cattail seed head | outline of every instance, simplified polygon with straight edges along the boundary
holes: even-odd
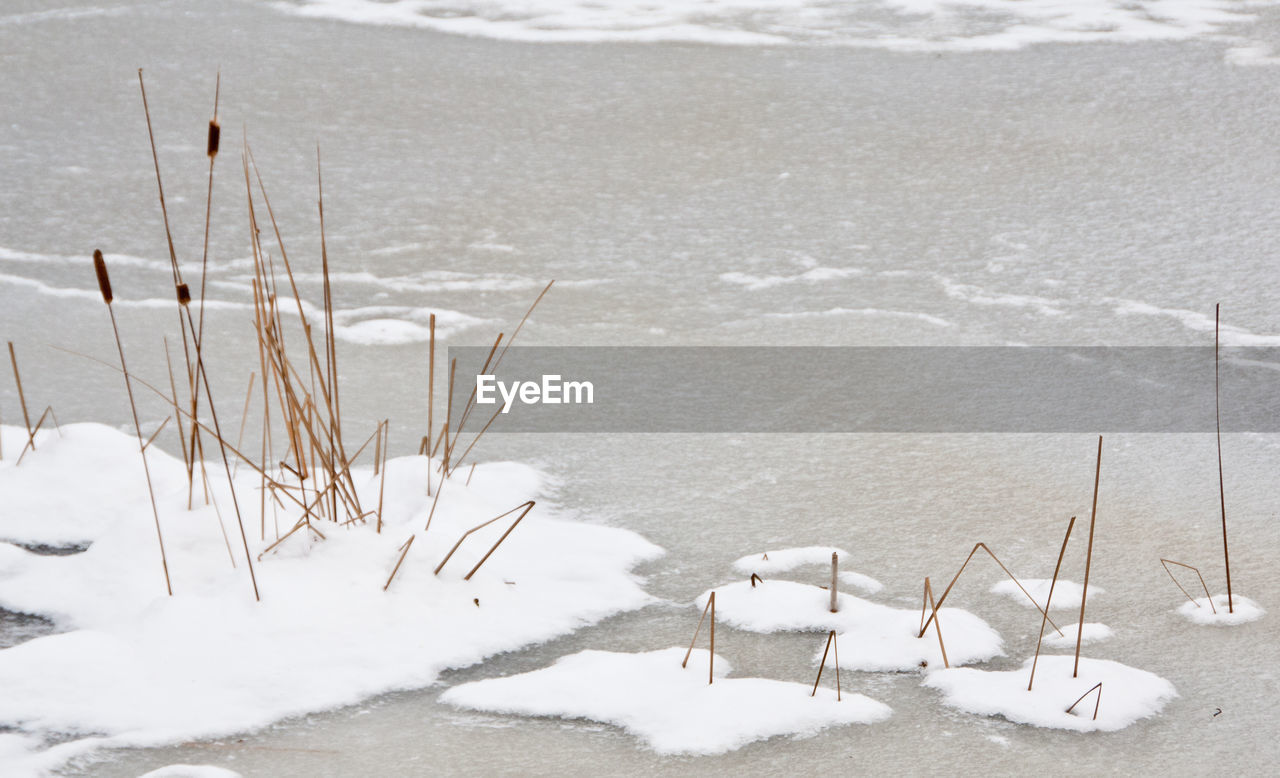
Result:
[[[109,305],[113,302],[113,294],[103,254],[100,250],[95,249],[93,256],[94,265],[100,291],[105,303]]]
[[[209,124],[208,134],[207,155],[211,158],[215,157],[219,150],[220,134],[220,125],[216,119],[212,119]]]
[[[177,285],[177,298],[180,305],[185,307],[190,303],[191,299],[190,291],[188,285],[185,283],[181,283]]]

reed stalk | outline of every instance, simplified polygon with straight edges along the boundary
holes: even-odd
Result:
[[[1098,692],[1093,715],[1092,720],[1096,721],[1099,710],[1102,693],[1103,682],[1100,681],[1093,687],[1087,691],[1070,706],[1065,712],[1069,714],[1073,711],[1076,706],[1095,690]]]
[[[831,558],[831,575],[830,598],[830,613],[838,613],[838,556],[837,552],[833,552]]]
[[[941,655],[944,662],[944,668],[949,669],[950,667],[940,626],[940,616],[938,610],[938,605],[935,601],[931,586],[930,578],[926,576],[923,589],[921,623],[924,624],[926,610],[931,611],[930,619],[934,626],[938,639]]]
[[[688,650],[682,662],[682,669],[686,667],[703,624],[709,612],[711,617],[710,628],[709,680],[709,686],[714,681],[715,634],[715,592],[711,591],[708,601],[701,616]]]
[[[1220,304],[1215,304],[1215,415],[1217,454],[1219,478],[1224,560],[1228,601],[1228,612],[1233,613],[1232,587],[1228,545],[1225,503],[1225,493],[1222,456],[1220,410],[1219,371],[1219,345],[1220,341],[1219,332]]]
[[[1052,627],[1062,636],[1062,632],[1048,615],[1047,609],[1040,606],[1020,582],[989,548],[985,543],[980,542],[975,545],[962,565],[937,601],[938,608],[940,608],[973,557],[979,549],[985,551],[1045,618]],[[934,617],[930,616],[922,626],[917,636],[921,638]]]
[[[1078,669],[1085,619],[1088,586],[1090,578],[1092,553],[1096,516],[1097,501],[1100,478],[1100,470],[1102,451],[1102,436],[1100,435],[1098,441],[1097,461],[1095,473],[1095,480],[1088,539],[1085,574],[1083,583],[1080,612],[1073,670],[1073,678],[1078,676]]]
[[[409,538],[400,548],[401,553],[391,573],[383,587],[383,591],[387,590],[394,579],[417,535],[413,534]]]
[[[528,501],[473,527],[462,534],[457,541],[434,570],[433,574],[437,576],[453,555],[467,538],[472,534],[518,511],[521,513],[507,533],[534,507],[535,501]]]
[[[841,701],[841,685],[839,672],[838,651],[837,636],[835,630],[830,630],[828,634],[826,644],[812,692],[811,697],[816,696],[816,692],[822,676],[825,666],[825,662],[829,652],[835,647],[835,664],[837,685],[836,689],[837,693],[837,702]]]
[[[108,310],[121,362],[121,371],[124,377],[147,484],[160,551],[167,593],[172,596],[173,592],[169,573],[160,520],[137,412],[122,344],[112,304],[113,294],[105,261],[100,250],[94,250],[93,261],[101,294]]]
[[[12,341],[8,341],[8,348],[13,372],[19,397],[24,420],[24,424],[28,434],[28,445],[33,451],[36,450],[35,439],[35,430],[31,423],[20,374],[17,363],[15,350]]]
[[[1051,606],[1051,600],[1067,545],[1076,517],[1072,516],[1070,520],[1062,544],[1049,591],[1046,598],[1045,613],[1041,626],[1027,690],[1031,692],[1041,646],[1044,634],[1044,630],[1047,620],[1047,612]],[[1078,667],[1078,654],[1077,656],[1077,669]]]
[[[469,581],[472,577],[513,531],[534,506],[535,502],[531,500],[524,504],[526,506],[513,523],[486,553],[476,565],[464,576],[464,580]]]
[[[1196,573],[1204,591],[1206,600],[1208,601],[1214,614],[1218,613],[1217,612],[1202,575],[1196,567],[1169,559],[1161,558],[1160,560],[1163,568],[1179,589],[1196,608],[1202,607],[1198,603],[1177,580],[1173,573],[1168,569],[1168,564],[1174,564],[1191,570]]]

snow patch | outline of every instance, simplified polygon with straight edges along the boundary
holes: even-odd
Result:
[[[1034,606],[1014,581],[1007,579],[998,582],[989,589],[992,593],[1004,595],[1029,608],[1043,608],[1052,583],[1052,579],[1030,578],[1019,579],[1023,586],[1035,601]],[[1079,583],[1059,578],[1053,588],[1053,597],[1050,610],[1079,609],[1084,586]],[[1096,596],[1106,592],[1103,588],[1090,584],[1088,600],[1091,604]]]
[[[1050,648],[1074,648],[1079,636],[1082,645],[1105,641],[1114,635],[1113,630],[1105,624],[1085,622],[1082,634],[1080,631],[1078,623],[1067,626],[1063,626],[1061,635],[1049,628],[1045,630],[1043,645]]]
[[[440,699],[457,707],[490,712],[593,720],[619,726],[644,741],[652,749],[663,754],[717,754],[734,750],[751,742],[781,735],[809,737],[832,725],[881,722],[891,715],[890,707],[862,695],[846,691],[838,702],[833,688],[819,688],[816,697],[810,697],[811,686],[760,678],[727,678],[731,666],[718,653],[715,658],[715,682],[708,684],[709,651],[695,649],[685,669],[680,666],[687,649],[675,647],[641,653],[619,653],[591,650],[563,657],[547,668],[507,677],[462,684],[444,693]]]
[[[173,764],[143,774],[140,778],[242,778],[240,773],[221,767],[205,765]]]
[[[934,627],[930,627],[923,637],[917,637],[922,616],[919,609],[896,609],[842,593],[838,595],[838,613],[830,613],[830,592],[820,587],[780,580],[770,580],[753,588],[746,582],[736,582],[715,589],[717,619],[733,627],[761,633],[784,631],[837,631],[840,641],[840,660],[842,668],[870,671],[906,671],[918,668],[923,663],[941,666],[943,662]],[[1002,638],[980,618],[962,609],[943,608],[939,610],[948,661],[954,665],[983,661],[1002,655]],[[704,608],[709,596],[709,591],[698,598],[697,607]]]
[[[1231,626],[1260,620],[1266,611],[1255,602],[1245,597],[1233,594],[1231,599],[1234,612],[1228,612],[1228,599],[1226,594],[1215,595],[1212,599],[1212,608],[1207,598],[1197,598],[1194,603],[1189,601],[1178,608],[1178,612],[1190,621],[1199,625]]]
[[[1113,661],[1081,658],[1079,675],[1073,679],[1074,659],[1073,655],[1040,655],[1037,665],[1033,690],[1028,691],[1032,660],[1028,659],[1018,671],[984,671],[972,668],[935,669],[926,676],[922,685],[942,691],[946,705],[980,715],[1001,716],[1013,722],[1041,727],[1079,731],[1115,731],[1158,713],[1167,701],[1178,695],[1172,684],[1156,675]],[[1072,713],[1065,713],[1068,708],[1099,682],[1103,682],[1101,702],[1097,703],[1095,691],[1077,704]],[[1097,720],[1092,719],[1096,702],[1098,711]]]

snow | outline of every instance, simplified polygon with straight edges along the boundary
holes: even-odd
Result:
[[[1079,635],[1083,645],[1105,641],[1114,635],[1113,630],[1105,624],[1086,622],[1081,636],[1078,622],[1070,625],[1062,625],[1062,634],[1057,633],[1050,628],[1046,628],[1043,641],[1044,648],[1074,648]]]
[[[810,697],[812,686],[759,678],[728,678],[731,667],[718,653],[715,658],[715,683],[708,684],[709,651],[695,649],[686,669],[680,666],[687,648],[675,647],[641,653],[619,653],[591,650],[563,657],[547,668],[508,677],[472,682],[455,687],[442,694],[441,701],[463,708],[491,712],[584,719],[617,725],[645,742],[652,749],[663,754],[716,754],[731,751],[754,741],[782,735],[807,737],[833,725],[882,722],[892,714],[889,706],[847,690],[838,702],[833,688],[819,688],[816,697]]]
[[[842,549],[828,546],[810,546],[776,550],[748,555],[740,558],[733,563],[733,568],[738,572],[748,575],[754,573],[763,577],[775,575],[808,565],[820,565],[829,566],[832,552],[838,553],[841,565],[847,564],[852,557],[850,553]],[[843,584],[852,586],[866,593],[873,594],[883,590],[883,584],[871,577],[862,573],[851,571],[838,571],[839,580]]]
[[[917,668],[924,662],[942,667],[943,662],[935,630],[931,625],[923,637],[917,638],[921,619],[921,610],[892,608],[844,593],[838,595],[838,613],[829,612],[830,592],[820,587],[783,580],[770,580],[753,588],[746,582],[736,582],[715,589],[717,621],[737,628],[760,633],[783,631],[838,631],[841,668],[870,671],[905,671]],[[1002,641],[999,635],[980,618],[966,611],[954,608],[941,608],[940,616],[948,661],[954,665],[983,661],[1002,655]],[[704,608],[710,592],[698,598],[697,608]]]
[[[1080,583],[1059,578],[1053,588],[1051,610],[1079,609],[1083,588]],[[1036,605],[1042,608],[1050,590],[1052,579],[1031,578],[1019,580],[1028,593],[1035,599]],[[1010,579],[1003,579],[990,588],[991,593],[1001,594],[1011,598],[1030,609],[1034,607],[1022,590]],[[1090,605],[1097,595],[1103,594],[1106,590],[1091,583],[1088,597]]]
[[[1255,602],[1245,597],[1233,593],[1231,600],[1234,612],[1228,612],[1228,597],[1224,594],[1215,595],[1212,600],[1214,607],[1210,607],[1209,599],[1197,598],[1194,603],[1189,601],[1183,604],[1177,609],[1179,613],[1193,623],[1202,625],[1231,626],[1255,621],[1265,616],[1265,610]]]
[[[139,778],[241,778],[241,774],[228,769],[214,766],[202,765],[174,764],[145,773]]]
[[[830,565],[832,553],[836,553],[842,561],[850,559],[851,555],[843,549],[829,546],[808,546],[775,550],[744,556],[732,563],[735,571],[745,574],[755,573],[763,576],[786,572],[805,565]]]
[[[472,665],[491,655],[546,640],[653,601],[630,570],[663,552],[632,532],[568,520],[545,500],[546,478],[531,468],[515,463],[485,463],[476,467],[469,487],[454,477],[441,494],[429,533],[421,533],[432,503],[426,494],[428,463],[422,456],[388,460],[382,527],[315,522],[327,540],[300,530],[259,561],[256,556],[276,539],[276,515],[258,516],[258,475],[241,466],[236,483],[263,601],[255,603],[220,462],[209,475],[238,567],[232,568],[215,509],[185,510],[187,488],[183,463],[154,447],[148,450],[175,596],[167,596],[136,438],[98,424],[73,424],[37,437],[38,451],[13,465],[26,433],[14,427],[2,428],[5,460],[0,461],[0,537],[19,543],[92,543],[84,553],[46,557],[0,542],[0,608],[51,617],[62,631],[0,651],[0,725],[43,740],[60,733],[93,733],[41,751],[9,734],[0,743],[0,752],[25,751],[22,770],[54,769],[66,759],[96,747],[161,744],[246,731],[289,716],[346,705],[385,691],[430,686],[445,668]],[[510,524],[504,520],[469,537],[437,578],[432,571],[463,531],[534,497],[540,502],[469,582],[461,580]],[[360,468],[353,471],[363,505],[376,506],[380,479]],[[407,538],[418,535],[388,591],[382,590]],[[297,518],[280,510],[279,533],[287,532]]]
[[[883,590],[884,586],[879,581],[864,574],[856,572],[838,572],[839,583],[851,586],[867,594],[874,594]]]
[[[1002,716],[1011,721],[1040,727],[1081,731],[1116,731],[1160,712],[1167,701],[1178,695],[1172,684],[1156,675],[1109,660],[1081,658],[1079,677],[1073,678],[1074,657],[1070,655],[1042,655],[1037,664],[1033,691],[1027,691],[1032,662],[1029,658],[1018,671],[985,671],[972,668],[938,669],[928,673],[922,685],[941,691],[945,704],[964,711],[989,716]],[[1065,710],[1100,681],[1103,685],[1097,720],[1092,719],[1096,701],[1096,691],[1080,702],[1069,715]]]

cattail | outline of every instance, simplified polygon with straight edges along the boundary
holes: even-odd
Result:
[[[191,301],[190,289],[186,283],[179,283],[176,287],[178,304],[184,307],[188,306]]]
[[[211,119],[209,123],[208,133],[207,154],[212,160],[217,154],[219,149],[220,135],[220,123],[215,119]]]
[[[101,250],[95,250],[93,257],[95,268],[103,298],[107,306],[120,359],[121,369],[125,382],[146,479],[162,562],[162,566],[167,592],[171,597],[173,593],[169,572],[158,510],[146,455],[146,445],[143,440],[129,373],[127,367],[121,339],[111,303],[113,299],[108,274]]]
[[[109,306],[113,301],[113,296],[112,289],[107,269],[103,255],[100,250],[95,249],[93,256],[94,265],[100,291],[105,303]]]

